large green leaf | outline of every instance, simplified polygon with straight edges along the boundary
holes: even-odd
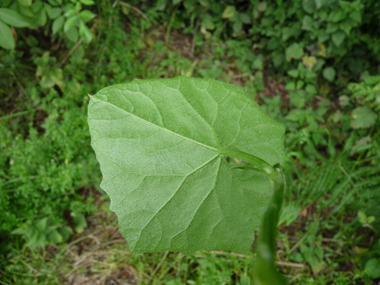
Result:
[[[283,143],[284,127],[268,117],[252,99],[247,96],[243,88],[212,80],[177,77],[172,79],[140,80],[104,88],[91,98],[89,106],[89,123],[93,146],[103,174],[102,188],[110,195],[112,209],[118,216],[120,232],[126,237],[132,252],[180,251],[189,254],[197,250],[232,250],[238,252],[247,252],[253,241],[255,231],[273,194],[273,187],[267,175],[249,168],[234,168],[226,161],[226,155],[263,165],[274,165],[283,161]]]

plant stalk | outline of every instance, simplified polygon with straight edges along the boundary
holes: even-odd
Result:
[[[263,222],[260,230],[257,245],[257,258],[252,271],[251,276],[252,283],[255,285],[282,285],[286,284],[284,279],[280,273],[277,270],[275,266],[276,244],[276,234],[280,211],[283,200],[285,187],[285,182],[283,174],[279,167],[275,172],[268,175],[272,182],[274,187],[274,192],[272,200],[265,213],[263,218]]]

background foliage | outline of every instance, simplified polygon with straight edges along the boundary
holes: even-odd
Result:
[[[314,0],[222,1],[193,0],[153,1],[130,1],[48,0],[2,0],[0,6],[0,279],[3,284],[53,284],[89,282],[103,284],[110,281],[140,284],[249,284],[249,270],[254,249],[249,257],[223,252],[206,253],[200,252],[190,257],[175,253],[131,255],[117,232],[117,224],[108,210],[107,198],[98,186],[101,179],[99,168],[89,144],[87,121],[88,95],[108,85],[130,81],[134,78],[162,78],[180,75],[211,78],[244,86],[270,116],[287,126],[285,172],[287,176],[286,200],[279,225],[278,257],[281,271],[292,284],[378,284],[380,276],[380,213],[378,205],[380,200],[380,130],[379,125],[380,87],[379,28],[380,2],[373,0],[339,1]]]

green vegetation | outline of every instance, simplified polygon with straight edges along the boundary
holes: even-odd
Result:
[[[250,269],[256,257],[254,247],[246,254],[219,251],[208,253],[199,251],[189,257],[173,252],[149,254],[131,254],[123,238],[118,234],[115,218],[109,210],[109,201],[100,188],[101,174],[91,146],[87,120],[88,96],[109,85],[129,82],[136,78],[146,79],[169,78],[179,75],[214,79],[242,86],[270,117],[286,126],[284,170],[287,188],[279,223],[276,259],[281,272],[290,284],[377,284],[379,280],[380,246],[380,196],[379,59],[379,26],[380,4],[375,0],[337,1],[206,1],[97,1],[1,1],[0,15],[5,11],[8,18],[0,16],[1,44],[0,60],[0,284],[60,284],[85,282],[107,284],[126,282],[136,284],[249,284]],[[92,39],[84,33],[83,22],[92,34]],[[59,30],[56,21],[61,17],[63,24]],[[67,5],[73,5],[72,14],[68,13]],[[76,30],[77,36],[73,39],[71,29]],[[230,163],[243,164],[231,158]]]
[[[190,78],[181,76],[170,79],[135,80],[127,84],[118,84],[103,89],[90,98],[89,113],[89,123],[92,143],[102,170],[103,179],[101,186],[111,198],[111,209],[118,216],[119,230],[127,240],[131,253],[178,251],[189,255],[199,250],[220,250],[247,253],[253,242],[256,228],[261,224],[260,236],[258,240],[257,257],[252,278],[254,284],[284,284],[281,276],[274,268],[276,230],[285,190],[285,179],[278,165],[284,160],[284,127],[264,113],[255,101],[249,98],[242,87],[224,83],[211,79]],[[246,167],[230,164],[228,160],[236,158],[248,163]]]
[[[246,95],[242,87],[227,84],[212,80],[177,77],[172,79],[144,80],[135,80],[128,84],[114,85],[101,90],[91,98],[89,108],[89,123],[93,146],[102,170],[103,178],[101,186],[109,194],[111,201],[111,210],[117,214],[121,232],[127,239],[131,252],[143,252],[180,251],[189,255],[198,250],[210,250],[220,249],[246,253],[252,245],[256,228],[260,225],[263,214],[273,194],[270,175],[276,172],[272,166],[283,161],[284,157],[283,143],[284,127],[266,115],[254,101]],[[249,170],[233,167],[226,161],[225,156],[247,160],[251,166]]]

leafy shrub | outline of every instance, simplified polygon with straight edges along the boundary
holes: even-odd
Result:
[[[327,277],[339,284],[352,284],[352,275],[341,268],[354,265],[348,261],[338,264],[334,261],[338,252],[350,257],[358,247],[368,248],[366,237],[379,229],[378,199],[380,151],[380,138],[378,132],[378,109],[377,78],[367,79],[368,74],[377,74],[378,57],[376,53],[380,12],[378,1],[360,1],[361,23],[353,27],[338,48],[331,37],[322,43],[310,35],[327,28],[329,21],[323,22],[320,13],[342,10],[341,1],[331,1],[331,7],[323,6],[312,13],[305,12],[303,1],[250,1],[187,1],[127,1],[135,7],[122,6],[103,1],[103,5],[84,7],[100,15],[93,27],[98,39],[89,46],[75,44],[72,55],[59,41],[67,38],[63,28],[53,36],[51,30],[56,19],[47,18],[46,24],[37,29],[11,28],[18,38],[16,51],[0,50],[0,113],[0,194],[1,252],[7,251],[9,284],[17,274],[17,284],[48,282],[44,258],[35,257],[42,251],[18,251],[22,246],[34,248],[66,240],[70,232],[80,232],[85,226],[85,215],[94,210],[92,198],[81,194],[98,183],[99,172],[92,152],[88,149],[89,137],[85,120],[87,93],[91,94],[105,86],[143,78],[171,77],[180,74],[246,84],[249,94],[263,100],[262,108],[274,119],[287,126],[285,165],[289,187],[281,221],[290,226],[281,234],[286,247],[293,244],[289,228],[297,228],[296,237],[303,238],[302,248],[280,253],[280,260],[309,264],[312,272],[306,268],[302,269],[304,276],[294,281],[298,284],[322,284]],[[189,259],[178,257],[184,264],[160,270],[160,280],[176,275],[175,282],[224,282],[237,283],[241,265],[237,263],[233,270],[224,268],[230,261],[223,262],[206,253],[201,261],[199,255]],[[355,279],[362,281],[364,274],[376,278],[377,254],[363,259],[362,272],[354,269]],[[278,95],[259,92],[268,86],[267,78],[281,74]],[[134,255],[141,262],[137,270],[143,275],[149,268],[146,264],[158,263],[162,256],[152,255],[157,261],[143,259],[148,256]],[[306,15],[321,23],[318,28],[311,31],[301,29]],[[275,9],[294,5],[301,8],[281,15]],[[287,40],[285,32],[294,25],[301,28]],[[321,270],[318,281],[310,276],[322,269],[325,264],[335,270]],[[346,55],[342,54],[355,34],[359,35]],[[282,271],[291,276],[301,271],[283,267]],[[363,82],[349,84],[351,91],[341,88],[359,78],[362,73]],[[340,240],[326,247],[325,236]],[[7,9],[17,8],[22,1],[13,1],[11,6],[1,6]],[[62,278],[49,267],[48,273],[56,280]],[[279,42],[279,46],[271,51],[272,37]],[[246,268],[241,284],[249,283]],[[193,277],[180,273],[187,266]],[[302,220],[304,209],[308,210],[307,221]],[[281,56],[283,60],[280,66],[274,65]],[[329,25],[341,25],[346,19]],[[37,269],[31,275],[29,265]],[[54,9],[59,6],[45,1]],[[273,27],[267,26],[272,17]],[[74,44],[68,39],[68,48]]]
[[[7,49],[15,49],[15,39],[10,27],[36,29],[43,26],[48,34],[50,29],[53,36],[56,34],[65,35],[69,41],[76,42],[80,35],[86,42],[90,42],[92,38],[92,33],[85,23],[97,15],[88,9],[83,9],[83,5],[90,6],[96,3],[92,0],[50,0],[47,2],[39,0],[23,0],[19,1],[3,0],[0,10],[0,38],[1,36],[0,47]],[[17,33],[13,30],[15,34]]]
[[[2,214],[0,218],[0,233],[3,251],[10,245],[10,232],[18,228],[13,234],[21,234],[26,237],[29,247],[43,246],[47,243],[64,241],[68,234],[68,229],[65,225],[71,225],[79,233],[86,225],[82,214],[91,213],[95,208],[89,195],[87,203],[86,198],[79,190],[83,187],[89,188],[96,184],[99,176],[97,163],[89,145],[89,134],[86,124],[86,106],[87,98],[84,87],[74,80],[62,85],[65,97],[61,98],[57,91],[50,89],[45,93],[41,87],[31,87],[26,90],[31,94],[32,103],[24,114],[32,123],[22,125],[23,116],[13,118],[12,114],[1,118],[0,125],[0,196],[0,210]],[[37,110],[32,107],[34,105],[40,106]],[[41,236],[37,232],[46,233]]]
[[[87,225],[84,217],[95,210],[94,202],[91,193],[94,187],[101,191],[99,187],[100,172],[98,164],[90,147],[90,138],[87,122],[87,114],[88,94],[105,85],[143,76],[149,71],[146,67],[151,57],[142,62],[137,59],[141,56],[138,44],[141,40],[141,32],[139,27],[134,27],[127,35],[120,21],[116,21],[114,31],[103,34],[99,48],[105,51],[99,54],[97,49],[86,54],[82,44],[74,51],[65,65],[58,60],[56,51],[44,52],[40,48],[32,49],[33,58],[29,61],[34,68],[25,68],[25,63],[21,60],[24,52],[0,50],[1,61],[0,76],[6,80],[1,81],[0,122],[0,210],[3,214],[0,218],[0,230],[1,252],[7,252],[13,245],[18,247],[22,245],[31,248],[41,247],[47,244],[66,241],[69,231],[80,233]],[[22,94],[15,94],[17,86],[21,86]],[[107,30],[108,22],[102,22],[102,29]],[[124,41],[130,43],[125,46]]]
[[[380,111],[380,75],[376,76],[370,76],[367,72],[364,76],[363,81],[359,83],[350,83],[347,88],[352,92],[352,96],[356,97],[360,104],[365,104],[372,108],[376,111]]]
[[[249,2],[240,0],[211,1],[181,0],[171,2],[161,1],[142,3],[142,9],[147,12],[153,22],[165,21],[174,28],[181,28],[188,33],[200,32],[206,40],[212,37],[227,39],[235,39],[240,42],[247,40],[251,43],[245,51],[246,55],[253,52],[252,56],[248,56],[249,66],[253,71],[257,66],[257,60],[263,56],[276,68],[283,72],[297,66],[300,61],[329,81],[334,81],[336,76],[351,74],[355,76],[366,70],[377,73],[380,62],[379,52],[380,48],[379,36],[375,29],[369,27],[378,26],[378,15],[380,11],[380,5],[375,1],[366,1],[362,0],[350,1],[334,0],[330,1],[322,0],[317,1],[299,0],[290,1],[274,0],[263,1],[253,0]],[[164,10],[169,10],[173,13],[159,13]],[[174,16],[176,20],[169,20]]]

